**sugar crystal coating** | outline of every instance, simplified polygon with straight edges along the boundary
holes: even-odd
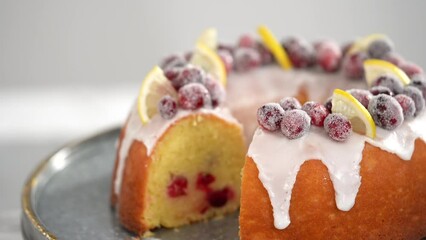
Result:
[[[261,58],[259,52],[252,48],[237,48],[234,52],[234,67],[237,71],[241,71],[242,72],[251,70],[256,68],[260,66],[261,64]]]
[[[257,112],[257,120],[259,124],[263,129],[271,131],[275,131],[280,128],[280,124],[282,120],[285,111],[282,108],[279,104],[275,103],[269,103],[260,107]]]
[[[312,45],[305,40],[297,37],[289,37],[283,41],[282,45],[285,49],[292,63],[295,68],[303,68],[312,66],[315,62],[315,53]]]
[[[393,49],[393,44],[388,40],[383,39],[379,39],[370,43],[367,49],[368,54],[370,58],[382,59],[386,54],[390,53]]]
[[[387,87],[383,86],[374,86],[370,89],[370,93],[374,96],[381,94],[385,94],[391,96],[393,96],[394,95],[392,91],[392,90]]]
[[[396,128],[401,125],[404,119],[402,109],[400,105],[396,99],[388,95],[383,94],[379,94],[379,95],[372,97],[369,104],[368,109],[377,126],[381,127],[388,130],[392,130]]]
[[[257,50],[260,56],[261,62],[262,65],[266,65],[272,63],[274,60],[272,53],[261,43],[259,42],[257,42],[256,46],[256,50]]]
[[[225,90],[222,85],[219,81],[209,74],[206,75],[205,84],[204,84],[210,94],[213,108],[214,107],[216,107],[223,103],[225,100],[226,93]]]
[[[193,110],[198,109],[204,107],[209,107],[212,105],[211,100],[210,94],[209,93],[205,86],[199,83],[191,83],[186,85],[179,89],[178,94],[178,101],[180,106],[184,109]]]
[[[232,71],[233,67],[234,61],[232,54],[228,51],[224,50],[218,50],[217,53],[221,59],[225,67],[225,69],[228,74]]]
[[[397,100],[401,107],[403,111],[404,119],[408,119],[413,117],[416,111],[415,103],[414,102],[411,98],[406,95],[402,94],[399,94],[395,96],[396,101]]]
[[[422,93],[424,98],[426,98],[426,80],[424,76],[425,75],[420,74],[416,74],[410,79],[412,80],[410,84],[408,85],[418,88]]]
[[[342,142],[344,141],[351,135],[352,131],[352,126],[350,121],[343,115],[339,113],[331,113],[333,114],[329,114],[325,120],[324,127],[325,131],[328,133],[329,137],[336,141]]]
[[[359,52],[355,53],[347,54],[344,59],[342,65],[343,71],[346,76],[350,78],[358,79],[364,76],[364,72],[363,63],[368,57],[366,53],[362,52]]]
[[[287,138],[291,139],[295,139],[301,137],[309,131],[311,119],[310,118],[306,112],[298,109],[293,109],[295,110],[290,110],[285,112],[281,123],[281,131]]]
[[[325,106],[319,103],[311,101],[308,102],[307,102],[302,106],[302,110],[303,110],[308,114],[311,119],[311,124],[317,126],[321,127],[324,125],[324,121],[327,116],[329,113],[329,112]]]
[[[402,84],[399,80],[394,78],[393,76],[387,75],[381,75],[373,82],[372,86],[383,86],[387,87],[395,94],[397,94],[402,93],[403,89],[403,85]]]
[[[177,67],[182,67],[186,65],[187,63],[187,61],[184,56],[177,54],[173,54],[163,59],[160,65],[161,68],[165,71],[172,68]]]
[[[408,86],[404,88],[403,93],[404,94],[411,98],[414,101],[416,109],[415,116],[416,116],[424,109],[425,105],[425,100],[424,100],[422,92],[417,88],[412,86]]]
[[[282,108],[286,111],[296,109],[301,109],[301,105],[299,101],[296,98],[292,97],[286,97],[282,99],[281,99],[279,103]]]
[[[342,56],[341,48],[340,47],[336,42],[332,41],[325,41],[321,43],[320,43],[318,47],[316,49],[316,58],[317,64],[321,66],[324,71],[329,72],[333,72],[338,70]]]
[[[177,111],[177,103],[171,96],[167,95],[163,97],[162,97],[158,104],[158,110],[163,119],[170,119],[174,117],[176,115]]]
[[[182,87],[190,83],[200,83],[204,84],[205,80],[205,73],[201,68],[194,66],[190,65],[186,65],[185,67],[178,69],[172,69],[169,71],[165,72],[166,77],[170,80],[175,89],[178,90]],[[170,76],[173,75],[173,77]]]
[[[413,76],[417,74],[421,74],[423,73],[423,69],[419,66],[413,63],[409,62],[405,62],[401,64],[400,67],[410,78]]]
[[[351,89],[346,91],[351,94],[354,97],[366,108],[368,108],[368,105],[370,100],[373,95],[367,90],[361,89]]]
[[[255,48],[256,46],[256,41],[254,37],[252,35],[248,34],[244,34],[242,35],[241,35],[238,41],[238,46],[244,48]]]
[[[332,97],[330,97],[325,101],[324,105],[329,112],[331,113],[332,111]]]

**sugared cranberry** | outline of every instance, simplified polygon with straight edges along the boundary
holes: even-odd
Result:
[[[367,58],[367,55],[363,52],[356,52],[358,53],[353,53],[346,55],[343,61],[342,65],[344,73],[347,77],[357,79],[362,78],[364,74],[363,63]]]
[[[415,103],[414,102],[411,98],[406,95],[402,94],[398,94],[400,95],[396,95],[395,98],[398,102],[402,108],[404,117],[404,119],[408,119],[413,117],[416,111]]]
[[[207,199],[209,203],[212,207],[217,207],[215,208],[223,207],[228,201],[229,200],[233,198],[234,194],[230,188],[227,187],[223,188],[223,189],[210,192],[207,195]]]
[[[190,83],[180,88],[178,92],[178,101],[180,106],[184,109],[188,109],[193,110],[204,107],[209,107],[212,105],[211,100],[210,94],[209,93],[205,86],[199,83]]]
[[[325,101],[324,105],[329,112],[330,114],[332,111],[332,97],[330,97]]]
[[[286,51],[292,63],[295,68],[303,68],[312,66],[315,62],[315,55],[314,50],[312,45],[305,40],[300,38],[294,37],[290,37],[285,40],[282,44]]]
[[[272,63],[274,59],[272,54],[262,43],[258,42],[256,45],[256,48],[259,53],[262,65],[266,65]]]
[[[341,46],[342,56],[345,56],[348,52],[351,47],[352,47],[353,43],[354,42],[349,42],[345,43]]]
[[[178,90],[185,85],[189,84],[190,83],[200,83],[204,84],[205,80],[205,73],[201,68],[190,65],[187,65],[186,67],[179,70],[171,69],[172,70],[166,72],[166,76],[171,82],[175,89]],[[173,71],[179,71],[178,75],[174,75]],[[173,77],[170,76],[173,75]]]
[[[269,103],[264,105],[257,110],[257,120],[259,125],[264,129],[270,131],[275,131],[280,128],[280,125],[285,111],[283,109],[279,104],[275,103]]]
[[[248,71],[256,68],[260,66],[261,64],[261,58],[259,54],[259,52],[252,48],[239,48],[235,50],[234,55],[234,68],[238,71]]]
[[[317,47],[316,56],[317,63],[321,66],[324,71],[328,72],[332,72],[337,71],[340,65],[342,54],[341,50],[339,46],[336,42],[332,41],[324,41]]]
[[[174,176],[172,179],[170,184],[168,185],[167,190],[168,196],[172,198],[176,198],[181,196],[185,196],[187,193],[188,182],[186,178],[182,176]]]
[[[426,80],[424,76],[425,75],[419,74],[415,74],[411,79],[411,83],[408,85],[418,88],[422,93],[424,98],[426,98]]]
[[[343,115],[339,113],[331,113],[333,114],[329,114],[325,120],[324,127],[325,130],[328,134],[333,140],[341,142],[344,141],[351,135],[352,131],[352,126],[350,121]]]
[[[374,86],[370,89],[370,93],[374,96],[381,94],[385,94],[391,96],[393,96],[394,95],[392,91],[388,87],[382,86]]]
[[[196,186],[197,189],[203,191],[210,191],[210,189],[209,185],[215,181],[215,177],[212,174],[208,173],[199,173],[197,177]]]
[[[232,55],[233,55],[234,50],[234,46],[230,45],[231,44],[219,43],[218,46],[217,50],[220,51],[225,51]]]
[[[416,109],[415,116],[416,116],[424,109],[425,105],[425,100],[424,100],[422,92],[417,88],[412,86],[408,86],[404,88],[403,93],[404,94],[411,98],[414,101]]]
[[[226,71],[228,74],[232,71],[233,67],[233,64],[234,60],[232,54],[227,51],[222,50],[218,50],[217,52],[223,63],[225,67]]]
[[[296,98],[292,97],[286,97],[282,99],[281,99],[279,103],[282,108],[286,111],[296,109],[301,109],[301,105],[299,101]]]
[[[281,131],[287,138],[291,139],[295,139],[303,136],[310,128],[310,124],[311,120],[307,113],[304,111],[297,109],[293,110],[290,110],[285,112],[281,124]]]
[[[392,130],[396,128],[402,124],[404,118],[402,109],[400,105],[396,99],[388,95],[380,94],[371,98],[368,109],[377,126],[381,127],[388,130]]]
[[[184,56],[184,57],[187,62],[191,62],[190,61],[193,55],[193,52],[191,51],[189,51],[185,53]]]
[[[400,81],[389,75],[381,75],[373,82],[372,86],[384,86],[388,88],[395,94],[397,94],[402,93],[403,89],[402,83]]]
[[[372,95],[368,90],[358,89],[352,89],[347,91],[349,93],[355,98],[366,108],[368,108],[368,105],[370,100],[372,96]]]
[[[383,60],[385,60],[397,66],[399,66],[404,62],[406,61],[401,57],[403,56],[401,56],[395,52],[390,52],[386,54],[383,58]]]
[[[410,78],[415,75],[417,74],[421,74],[423,73],[423,69],[419,66],[413,63],[409,62],[404,62],[406,63],[403,63],[399,66]]]
[[[182,55],[174,54],[167,57],[162,61],[160,65],[163,70],[165,71],[172,68],[177,67],[182,67],[186,65],[187,63],[187,61]]]
[[[308,114],[311,119],[311,124],[317,126],[321,127],[324,125],[324,121],[327,116],[329,113],[329,112],[325,106],[319,103],[311,101],[308,102],[307,102],[302,106],[302,110],[303,110]]]
[[[393,49],[393,43],[386,39],[379,39],[370,43],[367,49],[368,54],[370,58],[383,59],[386,54],[390,53]]]
[[[182,68],[180,67],[173,67],[175,68],[170,68],[164,71],[164,74],[168,80],[172,82],[172,86],[173,84],[173,82],[177,79],[179,75],[182,70]]]
[[[176,115],[177,111],[177,103],[171,96],[167,95],[167,96],[162,97],[158,104],[158,110],[163,119],[170,119],[174,117]]]
[[[224,102],[226,93],[223,87],[219,82],[218,80],[214,79],[214,77],[209,74],[207,74],[205,81],[205,86],[210,94],[212,105],[213,107],[217,107],[218,106],[222,103]]]
[[[241,36],[238,41],[238,46],[244,48],[255,48],[256,46],[256,41],[254,37],[248,34],[245,34]]]

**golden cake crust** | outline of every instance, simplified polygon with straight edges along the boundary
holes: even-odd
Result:
[[[300,169],[293,189],[290,210],[291,223],[284,231],[274,228],[272,210],[269,197],[258,176],[259,172],[252,158],[247,157],[243,171],[240,219],[240,234],[241,240],[285,239],[409,239],[418,240],[426,236],[426,144],[420,140],[416,140],[414,153],[410,161],[401,160],[398,156],[384,151],[367,143],[363,151],[363,159],[361,163],[361,173],[362,179],[355,205],[350,211],[346,212],[338,210],[335,203],[334,190],[326,167],[318,159],[305,162]]]

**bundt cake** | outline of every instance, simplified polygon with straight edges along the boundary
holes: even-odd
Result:
[[[158,227],[175,227],[235,211],[240,204],[240,239],[419,239],[426,235],[426,162],[424,98],[426,87],[421,68],[406,61],[394,51],[393,43],[384,35],[376,34],[358,39],[341,47],[333,40],[321,40],[312,44],[298,37],[290,37],[279,43],[265,26],[259,29],[260,42],[250,35],[243,35],[235,46],[218,43],[215,29],[208,29],[198,39],[194,50],[183,55],[171,55],[151,71],[144,80],[137,100],[123,128],[119,139],[115,167],[113,175],[111,201],[121,223],[126,229],[141,234]]]

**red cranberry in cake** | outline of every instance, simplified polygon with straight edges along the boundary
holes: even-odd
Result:
[[[310,128],[310,124],[311,120],[307,113],[301,110],[297,109],[293,110],[287,111],[284,114],[281,124],[281,131],[287,138],[291,139],[295,139],[303,136]]]
[[[185,85],[191,83],[201,83],[203,84],[205,80],[205,76],[204,72],[201,68],[189,65],[186,66],[186,67],[179,70],[172,69],[172,70],[166,72],[166,76],[171,82],[177,91],[178,90]],[[175,75],[174,71],[179,71],[178,75]]]
[[[286,51],[292,63],[295,68],[303,68],[312,66],[315,62],[315,55],[314,50],[312,45],[305,40],[299,38],[293,37],[291,37],[284,40],[282,44]]]
[[[329,72],[333,72],[337,71],[340,65],[342,54],[341,50],[339,46],[336,42],[332,41],[325,41],[321,43],[320,43],[316,50],[316,58],[317,64],[321,66],[324,71]]]
[[[286,111],[296,109],[301,109],[301,105],[299,101],[296,98],[292,97],[286,97],[282,99],[281,99],[279,103],[282,108]]]
[[[413,117],[416,111],[415,103],[414,102],[411,98],[406,95],[402,94],[398,94],[400,95],[396,95],[395,98],[397,100],[401,107],[403,111],[404,119],[408,119]]]
[[[321,127],[324,125],[324,121],[327,116],[329,113],[329,112],[325,106],[319,103],[311,101],[308,102],[307,102],[302,106],[302,110],[303,110],[308,114],[311,119],[311,124],[317,126]]]
[[[167,188],[168,197],[175,198],[187,195],[188,179],[182,176],[173,176],[170,183]]]
[[[255,48],[257,43],[254,37],[249,34],[243,34],[238,41],[238,46],[244,48]]]
[[[209,74],[206,75],[205,83],[206,84],[204,84],[210,94],[211,98],[212,105],[213,107],[217,107],[218,106],[224,102],[226,93],[223,87],[219,82],[218,80],[214,79],[214,77]]]
[[[339,113],[331,113],[333,114],[329,114],[325,120],[324,127],[325,131],[328,133],[329,137],[336,141],[342,142],[344,141],[351,135],[352,131],[352,126],[350,121],[343,115]]]
[[[368,105],[370,100],[373,95],[367,90],[359,89],[353,89],[346,91],[348,92],[354,97],[366,108],[368,108]]]
[[[394,52],[388,52],[382,59],[392,63],[393,64],[399,67],[401,64],[405,62],[405,61],[398,53]]]
[[[206,192],[211,190],[209,185],[215,181],[215,177],[212,174],[208,173],[199,173],[197,177],[196,185],[196,189],[203,191],[207,191]]]
[[[329,97],[324,104],[324,105],[329,112],[330,114],[332,111],[332,97]]]
[[[279,104],[275,103],[268,103],[259,108],[257,112],[257,120],[259,125],[264,129],[270,131],[275,131],[279,129],[285,111],[283,109]]]
[[[259,52],[252,48],[237,48],[234,53],[234,68],[238,71],[248,71],[256,68],[260,66],[261,64],[261,56],[260,58]]]
[[[391,96],[393,96],[394,95],[392,91],[388,87],[382,86],[374,86],[370,89],[370,93],[374,96],[381,94],[385,94]]]
[[[402,109],[400,105],[396,99],[388,95],[380,94],[371,98],[368,109],[377,126],[381,127],[388,130],[392,130],[396,128],[402,124],[404,118]]]
[[[211,102],[211,98],[209,93],[205,86],[199,83],[190,83],[186,85],[179,89],[178,94],[178,101],[180,106],[184,109],[194,110],[197,109],[204,107],[210,107],[212,103]]]
[[[224,64],[226,71],[228,74],[232,71],[233,67],[233,63],[234,61],[233,57],[231,53],[225,50],[218,50],[217,53],[221,59]]]
[[[399,66],[410,78],[415,75],[423,73],[423,69],[419,66],[413,63],[409,62],[404,62],[406,63],[403,63]]]
[[[424,98],[426,98],[426,80],[424,76],[425,75],[420,74],[416,74],[410,79],[412,80],[410,84],[408,85],[418,88],[422,93]]]
[[[393,43],[386,39],[379,39],[370,43],[367,49],[367,52],[370,58],[372,58],[381,59],[385,57],[385,55],[393,51]]]
[[[274,59],[272,54],[262,43],[258,42],[257,41],[256,48],[259,53],[262,65],[266,65],[272,63]]]
[[[403,89],[402,83],[400,81],[389,75],[381,75],[383,76],[379,76],[373,83],[372,86],[384,86],[388,88],[395,94],[397,94],[402,93]]]
[[[213,207],[217,208],[225,206],[228,201],[229,200],[230,200],[234,197],[234,193],[233,192],[230,188],[226,187],[224,189],[212,191],[207,194],[207,199],[210,205]]]
[[[356,52],[358,53],[353,53],[346,55],[343,61],[342,65],[344,73],[347,77],[357,79],[361,78],[364,74],[363,63],[367,59],[367,55],[363,52]]]
[[[170,119],[174,117],[176,115],[177,111],[177,103],[171,96],[167,95],[167,96],[162,97],[158,104],[158,110],[162,118],[166,119]]]
[[[403,93],[404,94],[411,98],[414,101],[416,109],[415,116],[417,115],[424,109],[425,105],[425,100],[424,100],[422,92],[417,88],[412,86],[408,86],[404,88]]]
[[[187,64],[187,60],[182,56],[177,54],[174,54],[167,57],[162,61],[160,65],[163,70],[167,70],[176,67],[182,67],[186,65]]]

